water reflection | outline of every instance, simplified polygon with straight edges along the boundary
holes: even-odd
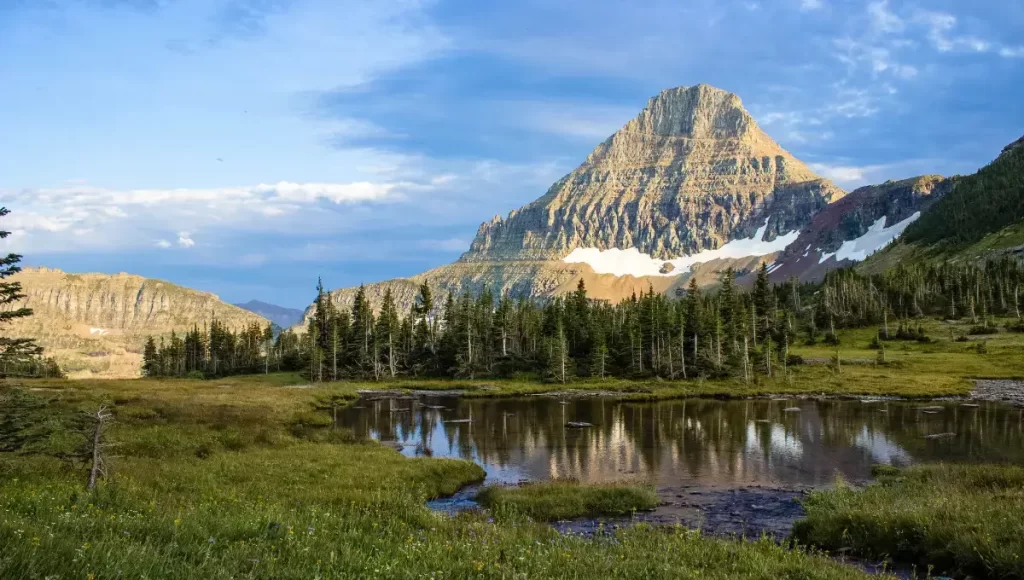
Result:
[[[339,414],[338,423],[354,430],[359,437],[398,442],[404,454],[472,459],[485,467],[490,481],[510,481],[573,477],[589,483],[639,478],[661,485],[733,486],[762,484],[785,485],[825,485],[833,482],[837,473],[851,480],[868,478],[872,464],[906,465],[926,460],[1024,462],[1022,410],[992,403],[970,408],[956,403],[928,404],[887,402],[767,400],[732,401],[686,400],[651,403],[622,402],[600,398],[565,401],[538,397],[525,399],[466,400],[455,398],[387,399],[365,400]],[[569,421],[587,422],[594,427],[579,429],[565,428]],[[942,438],[929,439],[924,436],[953,433]]]

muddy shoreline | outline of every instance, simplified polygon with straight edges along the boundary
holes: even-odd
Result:
[[[800,500],[817,488],[806,486],[748,486],[732,488],[717,488],[689,485],[659,487],[656,491],[662,502],[657,508],[627,516],[585,518],[552,522],[552,527],[560,532],[581,535],[595,535],[642,523],[659,526],[682,526],[715,536],[756,538],[766,534],[781,541],[788,537],[795,522],[805,515]],[[427,506],[434,510],[453,515],[463,511],[483,509],[473,499],[483,484],[472,484],[452,495],[427,502]]]

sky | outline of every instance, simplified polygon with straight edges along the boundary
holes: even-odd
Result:
[[[0,203],[13,211],[0,225],[13,233],[0,248],[25,254],[24,263],[80,272],[130,272],[216,293],[232,303],[256,299],[299,309],[311,302],[318,276],[331,288],[415,274],[454,260],[468,247],[480,223],[536,199],[664,88],[706,83],[737,93],[763,129],[786,149],[845,188],[927,173],[967,174],[993,159],[1002,147],[1024,134],[1024,3],[1004,0],[633,0],[13,0],[0,0]]]

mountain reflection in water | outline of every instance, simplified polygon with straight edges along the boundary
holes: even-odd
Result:
[[[907,465],[915,462],[948,461],[1024,462],[1023,410],[995,403],[967,408],[956,402],[933,403],[789,400],[750,400],[728,401],[697,399],[642,403],[593,398],[564,401],[546,397],[516,399],[424,398],[365,399],[338,414],[338,426],[352,429],[357,437],[392,442],[406,455],[472,459],[486,469],[490,483],[572,477],[588,483],[638,479],[658,485],[736,486],[765,485],[829,485],[838,474],[853,481],[868,478],[873,464]],[[569,421],[591,423],[590,428],[566,428]],[[925,435],[948,434],[937,439]]]

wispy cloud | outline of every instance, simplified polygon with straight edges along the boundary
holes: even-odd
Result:
[[[470,240],[459,238],[450,238],[439,240],[423,240],[419,242],[419,246],[426,249],[446,252],[463,251],[468,249],[470,244]]]
[[[882,0],[869,3],[867,9],[873,31],[880,33],[894,33],[903,32],[905,25],[903,19],[890,10],[888,0]]]

